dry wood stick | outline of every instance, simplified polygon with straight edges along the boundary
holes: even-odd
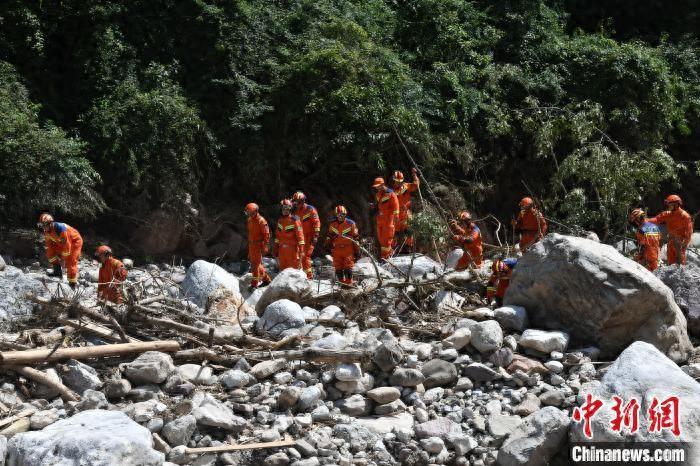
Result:
[[[21,351],[0,352],[0,363],[7,365],[29,365],[46,362],[59,361],[70,359],[82,360],[144,353],[148,351],[174,352],[179,350],[181,345],[176,341],[154,341],[150,342],[128,343],[69,348],[61,348],[51,353],[51,349],[36,349]]]
[[[12,423],[19,419],[29,416],[35,413],[37,409],[32,407],[20,412],[17,414],[4,419],[0,421],[0,427],[4,427],[4,426]]]
[[[285,439],[277,441],[260,443],[229,445],[221,445],[212,447],[192,448],[186,448],[185,453],[189,454],[210,453],[219,453],[233,451],[255,449],[259,449],[276,448],[290,446],[294,444],[294,440],[289,435],[285,435]]]
[[[56,319],[59,323],[70,326],[78,330],[84,330],[94,334],[105,340],[118,343],[123,341],[120,335],[115,331],[101,325],[90,322],[82,322],[78,320],[68,318],[64,316],[60,316]],[[127,342],[141,342],[138,339],[127,336]]]
[[[43,372],[27,366],[12,366],[6,368],[22,375],[29,379],[55,390],[59,393],[64,401],[77,401],[81,398],[73,391],[60,382],[52,379]]]

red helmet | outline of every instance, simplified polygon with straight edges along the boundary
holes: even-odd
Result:
[[[46,213],[42,213],[39,218],[37,225],[38,228],[42,229],[47,227],[54,222],[53,218],[50,214]]]
[[[385,182],[383,178],[381,177],[377,177],[374,181],[372,187],[375,188],[379,187],[385,184]]]
[[[629,220],[633,223],[644,219],[646,215],[644,211],[640,208],[636,208],[631,211],[631,212],[629,216]]]
[[[519,203],[519,207],[522,208],[532,207],[534,204],[534,202],[532,198],[528,197],[523,197]]]
[[[298,202],[304,202],[306,201],[306,197],[304,193],[300,191],[296,191],[298,192],[295,192],[292,198],[292,199],[295,203]]]
[[[42,224],[49,223],[53,222],[54,220],[52,216],[50,214],[46,213],[42,213],[39,218],[38,222]]]
[[[284,212],[285,209],[289,209],[291,210],[293,206],[292,202],[288,199],[283,199],[280,203],[281,208]]]
[[[336,217],[343,216],[347,216],[347,209],[342,205],[337,205],[334,210]]]
[[[255,203],[248,203],[245,207],[245,214],[249,215],[253,215],[259,211],[259,206]]]
[[[472,216],[470,212],[465,210],[466,211],[461,211],[459,215],[459,220],[465,222],[470,221],[472,220]]]
[[[675,194],[670,195],[665,198],[664,203],[665,204],[667,205],[673,203],[677,203],[682,206],[682,201],[681,197]]]
[[[397,182],[403,182],[404,180],[404,176],[402,172],[397,170],[393,174],[393,178],[392,176],[393,181]]]
[[[110,247],[106,245],[100,245],[96,250],[94,254],[95,258],[103,255],[112,255],[113,253]]]

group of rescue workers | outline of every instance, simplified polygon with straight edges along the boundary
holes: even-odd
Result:
[[[294,268],[304,270],[309,279],[313,278],[312,256],[321,234],[321,223],[317,209],[308,203],[305,194],[297,191],[291,198],[280,201],[281,215],[276,224],[272,254],[278,259],[279,270]],[[682,207],[682,199],[677,195],[670,195],[665,200],[666,210],[651,218],[647,218],[645,212],[637,207],[632,211],[629,219],[636,231],[637,251],[634,259],[652,271],[658,268],[661,244],[661,231],[658,225],[665,225],[668,237],[667,264],[684,264],[693,229],[693,219]],[[419,189],[420,184],[417,171],[412,169],[412,182],[406,182],[401,171],[393,172],[391,189],[380,176],[373,181],[374,200],[371,204],[376,220],[376,229],[381,258],[386,260],[405,248],[413,250],[414,240],[409,229],[411,214],[411,195]],[[61,263],[65,265],[69,285],[75,289],[78,279],[78,265],[83,243],[80,233],[74,228],[64,223],[57,222],[47,212],[40,215],[38,226],[44,233],[47,257],[53,268],[49,275],[61,278],[63,274]],[[344,287],[352,284],[355,261],[360,257],[359,231],[355,222],[349,218],[347,208],[340,204],[335,207],[323,245],[331,253],[336,276]],[[248,203],[244,212],[247,218],[248,254],[252,276],[251,289],[267,284],[272,280],[264,266],[263,257],[268,254],[271,235],[270,229],[257,204]],[[483,260],[483,242],[481,232],[469,211],[462,211],[450,224],[452,240],[461,247],[463,253],[456,266],[457,271],[481,267]],[[128,274],[122,262],[116,259],[108,246],[102,245],[95,250],[95,257],[101,264],[98,280],[98,298],[120,304],[123,300],[122,285]],[[523,253],[547,234],[547,221],[532,199],[526,196],[520,201],[518,217],[512,221],[514,232],[520,236],[519,247]],[[486,291],[486,299],[500,306],[518,258],[494,259]]]

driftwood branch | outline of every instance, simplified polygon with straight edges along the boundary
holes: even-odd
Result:
[[[78,401],[80,397],[73,391],[60,382],[52,379],[47,375],[45,373],[33,368],[25,366],[10,366],[5,369],[11,370],[35,382],[46,386],[56,391],[60,394],[64,401]]]
[[[69,359],[83,360],[136,354],[140,354],[148,351],[177,352],[180,348],[178,341],[154,341],[148,342],[115,344],[84,347],[62,348],[53,351],[49,349],[36,349],[21,351],[0,352],[0,363],[6,365],[32,365],[46,362],[61,361]]]
[[[194,448],[186,448],[185,453],[190,454],[215,453],[219,453],[242,450],[275,448],[291,446],[294,444],[294,440],[289,435],[285,435],[285,439],[271,442],[257,443],[230,445],[222,445],[210,447]]]
[[[313,363],[348,363],[363,362],[371,359],[371,354],[362,350],[352,349],[337,350],[318,348],[309,348],[298,350],[274,351],[253,351],[235,348],[228,354],[222,353],[206,347],[179,351],[172,355],[175,360],[182,361],[201,361],[206,360],[224,365],[236,363],[241,356],[254,360],[268,360],[272,359],[301,360]]]

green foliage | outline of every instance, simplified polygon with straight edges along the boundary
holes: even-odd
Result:
[[[83,118],[92,136],[91,147],[96,155],[95,164],[101,172],[110,174],[110,184],[106,188],[106,195],[113,205],[123,208],[133,203],[134,198],[138,198],[151,207],[161,204],[169,205],[189,194],[194,195],[198,194],[199,157],[208,157],[207,163],[216,163],[213,157],[214,141],[198,113],[182,95],[179,86],[171,81],[169,73],[164,67],[152,66],[148,71],[148,82],[144,85],[133,79],[128,79],[119,84],[106,96],[98,100]]]
[[[551,214],[584,229],[618,230],[629,204],[646,203],[668,182],[675,182],[682,164],[695,164],[700,153],[700,50],[694,12],[679,15],[657,2],[640,6],[627,1],[591,2],[448,0],[239,0],[228,2],[209,0],[64,0],[60,2],[24,2],[13,0],[0,4],[0,58],[13,64],[27,84],[33,99],[42,104],[40,121],[50,119],[74,136],[72,154],[83,153],[79,141],[86,141],[89,160],[105,180],[100,189],[111,208],[131,212],[169,204],[188,193],[216,201],[255,197],[262,203],[275,203],[283,193],[306,185],[318,190],[360,192],[371,178],[395,168],[409,168],[397,132],[430,179],[459,187],[470,207],[508,217],[514,200],[526,193],[523,183],[539,194]],[[656,17],[634,19],[627,13],[641,7]]]
[[[447,236],[448,231],[444,220],[440,215],[437,209],[428,203],[424,203],[423,210],[415,214],[409,221],[409,228],[415,239],[421,244],[430,245],[434,240],[437,244],[441,244]]]
[[[85,144],[77,138],[70,137],[62,130],[48,122],[42,124],[38,119],[39,106],[30,101],[26,89],[19,80],[13,67],[7,63],[0,61],[0,212],[4,218],[22,219],[33,218],[39,210],[46,210],[79,216],[93,216],[104,207],[102,199],[95,190],[99,177],[85,157]]]

